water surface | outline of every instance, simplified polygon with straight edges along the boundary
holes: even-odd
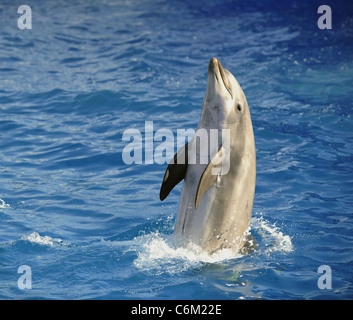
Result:
[[[333,30],[320,30],[317,25],[319,2],[229,1],[208,2],[202,1],[26,1],[32,8],[32,30],[18,30],[18,1],[4,0],[0,7],[0,299],[351,299],[353,295],[352,177],[353,157],[352,81],[353,77],[353,7],[346,2],[331,1]],[[171,130],[197,128],[206,86],[208,60],[214,56],[235,75],[247,96],[252,117],[257,151],[257,183],[250,233],[259,245],[254,252],[243,255],[222,251],[211,257],[195,247],[182,248],[174,245],[173,232],[181,190],[179,184],[164,202],[159,202],[159,191],[166,165],[150,164],[127,165],[122,160],[122,152],[127,143],[122,140],[123,132],[130,127],[144,131],[145,121],[153,121],[155,131],[164,127]],[[17,285],[20,265],[28,265],[32,271],[32,290],[20,290]],[[320,265],[329,265],[332,271],[332,289],[321,290],[318,286]]]

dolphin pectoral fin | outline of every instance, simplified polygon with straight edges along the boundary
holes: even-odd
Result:
[[[213,163],[213,159],[217,158],[216,157],[220,158],[222,153],[222,147],[221,147],[217,154],[214,157],[209,163],[205,169],[200,179],[195,199],[195,208],[197,209],[199,205],[201,199],[204,193],[209,189],[215,184],[217,180],[218,174],[214,174],[213,170],[212,169],[220,168],[222,164],[220,162],[216,164]]]
[[[160,191],[160,200],[163,201],[169,194],[174,187],[185,178],[186,171],[188,163],[188,143],[178,150],[178,152],[174,156],[167,168],[164,176]]]

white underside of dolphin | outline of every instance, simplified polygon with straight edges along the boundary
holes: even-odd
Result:
[[[178,151],[167,168],[160,191],[160,199],[164,200],[175,185],[184,179],[183,187],[175,229],[175,233],[184,241],[190,241],[198,245],[204,250],[211,253],[223,248],[229,248],[237,252],[242,248],[246,238],[246,233],[250,223],[254,196],[256,175],[256,157],[254,136],[250,114],[246,98],[240,86],[232,74],[224,68],[216,58],[212,58],[209,64],[207,89],[203,103],[201,117],[196,133],[193,139]],[[202,132],[210,137],[218,132],[218,139],[201,140],[197,132]]]

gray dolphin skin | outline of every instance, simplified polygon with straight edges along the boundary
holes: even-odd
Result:
[[[175,186],[184,179],[184,181],[175,229],[175,233],[181,241],[190,242],[198,245],[205,251],[211,254],[220,249],[229,248],[237,252],[243,247],[250,222],[252,211],[256,178],[256,156],[254,136],[248,104],[244,93],[234,76],[227,70],[223,68],[221,64],[216,58],[212,58],[209,63],[206,95],[203,101],[201,118],[195,134],[191,141],[180,149],[171,161],[165,173],[160,192],[160,200],[164,200]],[[208,142],[201,139],[197,132],[205,132],[212,137],[212,131],[218,133],[214,144],[210,138]],[[228,133],[228,139],[223,139],[223,133]]]

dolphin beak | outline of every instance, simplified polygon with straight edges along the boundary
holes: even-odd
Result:
[[[210,60],[209,64],[208,73],[208,86],[212,86],[216,87],[218,83],[223,84],[226,90],[227,90],[231,97],[233,97],[230,83],[222,65],[219,60],[218,60],[214,57]]]
[[[210,60],[209,65],[209,72],[217,72],[215,71],[220,69],[218,68],[223,68],[220,62],[214,57]]]

